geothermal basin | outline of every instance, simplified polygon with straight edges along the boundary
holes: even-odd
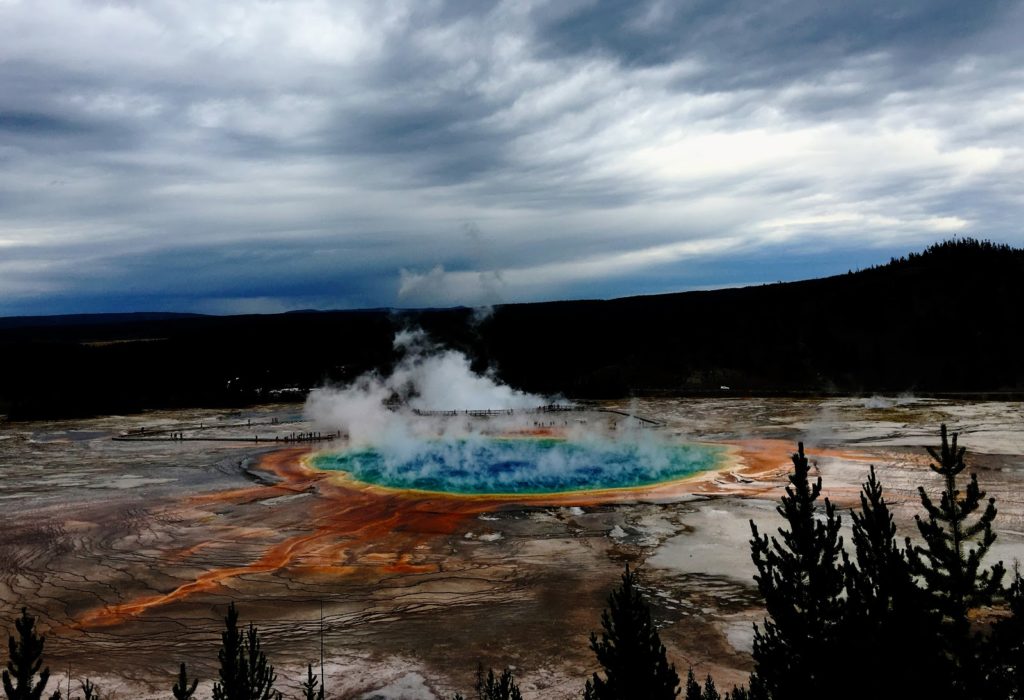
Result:
[[[598,668],[587,642],[626,563],[637,569],[670,657],[682,672],[689,666],[728,687],[749,673],[751,625],[763,616],[749,556],[750,518],[768,533],[779,524],[775,510],[797,441],[801,439],[845,525],[870,464],[875,464],[902,535],[913,535],[919,484],[936,489],[922,446],[936,444],[940,421],[959,433],[968,464],[999,509],[994,559],[1024,560],[1024,410],[1019,403],[874,397],[819,399],[657,399],[591,404],[583,411],[546,415],[402,419],[389,411],[337,443],[288,443],[289,436],[339,427],[314,423],[294,404],[233,411],[169,411],[72,421],[0,424],[0,471],[4,526],[0,531],[0,618],[8,624],[25,604],[40,618],[50,668],[99,683],[105,694],[166,697],[181,660],[203,681],[197,696],[206,697],[215,678],[221,621],[228,602],[236,601],[243,621],[256,623],[285,696],[296,696],[308,662],[318,663],[322,628],[329,698],[437,699],[471,688],[476,665],[514,667],[526,699],[579,697],[585,678]],[[647,417],[661,427],[640,428],[630,415]],[[185,439],[163,439],[161,430]]]

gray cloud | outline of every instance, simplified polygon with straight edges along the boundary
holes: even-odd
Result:
[[[124,2],[0,0],[0,314],[153,308],[221,310],[436,304],[485,304],[556,297],[601,296],[775,280],[782,266],[764,263],[774,255],[805,262],[786,267],[795,278],[835,271],[851,258],[877,260],[959,233],[1023,243],[1024,134],[1024,3],[1018,2],[756,2],[474,2]]]

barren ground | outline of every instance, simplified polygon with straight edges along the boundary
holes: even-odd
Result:
[[[612,405],[666,422],[660,430],[681,439],[726,443],[735,449],[725,469],[668,487],[617,493],[526,499],[457,499],[366,488],[308,470],[301,457],[310,448],[266,439],[309,430],[296,406],[270,407],[229,414],[205,411],[161,412],[69,422],[0,424],[0,618],[11,623],[22,605],[30,607],[47,633],[46,658],[55,676],[90,677],[112,696],[167,696],[179,661],[187,661],[208,688],[215,671],[221,619],[228,601],[237,601],[243,620],[257,623],[285,695],[296,696],[306,662],[319,660],[321,608],[329,696],[341,698],[438,698],[470,686],[476,664],[515,667],[525,698],[577,698],[587,675],[597,669],[586,641],[626,561],[637,567],[676,668],[714,674],[720,687],[742,680],[750,667],[751,624],[763,616],[751,578],[748,519],[770,532],[777,521],[774,509],[796,441],[803,439],[832,499],[845,509],[855,504],[858,487],[873,462],[895,508],[901,534],[913,534],[917,484],[936,490],[922,446],[936,444],[940,421],[959,432],[982,487],[998,500],[996,558],[1024,560],[1024,406],[1018,403],[971,403],[877,398],[817,400],[644,400]],[[262,434],[260,443],[184,441],[111,441],[111,436],[137,428],[183,430],[186,436],[238,435],[233,426],[251,420]]]

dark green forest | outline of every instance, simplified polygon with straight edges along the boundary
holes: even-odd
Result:
[[[617,398],[634,395],[772,395],[895,392],[1017,396],[1024,394],[1024,365],[1018,361],[1024,335],[1019,309],[1024,308],[1024,250],[971,239],[956,239],[876,267],[828,278],[741,288],[606,300],[500,305],[479,322],[473,309],[373,310],[220,317],[173,314],[130,314],[0,319],[0,411],[13,419],[123,413],[149,408],[226,407],[301,398],[308,389],[326,382],[346,382],[369,370],[386,371],[397,359],[391,343],[396,329],[420,325],[439,344],[465,352],[478,371],[493,369],[504,382],[528,391],[571,398]]]
[[[916,537],[898,533],[873,466],[860,494],[860,507],[843,514],[822,495],[822,478],[811,479],[812,463],[801,442],[792,457],[793,469],[777,510],[786,523],[775,534],[764,533],[751,521],[751,556],[757,571],[754,580],[764,602],[766,617],[754,630],[753,669],[747,684],[722,693],[710,676],[698,680],[691,669],[684,681],[670,662],[642,590],[642,575],[627,564],[619,584],[610,594],[597,631],[590,636],[595,672],[580,683],[583,700],[768,700],[941,698],[945,700],[1017,700],[1024,697],[1024,579],[1015,568],[1009,580],[1002,562],[988,563],[985,556],[995,539],[996,502],[985,494],[973,473],[966,477],[965,449],[941,426],[938,446],[929,449],[932,471],[942,478],[943,489],[935,494],[919,487],[921,511],[916,517]],[[226,612],[212,700],[280,700],[276,673],[262,649],[257,628],[240,626],[238,612],[233,603]],[[42,700],[51,675],[43,660],[45,641],[25,608],[9,641],[9,660],[2,681],[8,700]],[[456,694],[452,700],[522,700],[513,671],[478,668],[473,695]],[[197,688],[184,663],[179,665],[176,680],[168,678],[169,693],[177,700],[191,700]],[[302,686],[305,700],[332,698],[330,686],[315,673],[312,659]],[[80,680],[78,700],[102,700],[102,691],[87,678]],[[839,533],[843,517],[852,518],[852,540],[846,548]],[[46,697],[63,700],[60,688]]]

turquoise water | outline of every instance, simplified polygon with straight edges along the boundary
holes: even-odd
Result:
[[[605,440],[580,442],[552,439],[482,438],[424,441],[400,450],[365,448],[335,453],[322,453],[312,459],[318,469],[346,472],[358,481],[386,487],[470,495],[497,494],[536,494],[645,486],[673,480],[717,467],[724,448],[708,445],[655,443]]]

